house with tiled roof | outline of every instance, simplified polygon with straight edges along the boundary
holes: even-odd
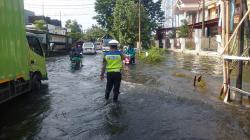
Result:
[[[181,22],[182,20],[186,20],[189,24],[191,24],[195,23],[196,19],[196,15],[198,10],[199,10],[199,0],[177,0],[175,5],[174,12],[175,16],[176,15],[175,19],[176,17],[176,24],[175,22],[176,27],[177,27],[181,26]]]
[[[169,27],[162,31],[166,33],[171,30],[175,29],[177,32],[176,36],[178,37],[178,31],[182,25],[182,21],[185,20],[187,21],[189,31],[187,39],[190,45],[187,45],[187,43],[185,43],[185,47],[181,47],[181,43],[173,43],[175,44],[175,48],[184,49],[188,46],[187,48],[193,50],[199,51],[203,49],[204,50],[210,50],[217,51],[216,35],[218,35],[218,26],[220,6],[216,3],[221,0],[205,0],[205,7],[204,11],[205,15],[205,19],[204,23],[206,38],[203,40],[201,40],[202,36],[202,30],[203,8],[202,10],[203,6],[202,0],[176,0],[175,4],[173,8],[174,16],[174,27]],[[177,42],[179,42],[179,40],[177,37]]]

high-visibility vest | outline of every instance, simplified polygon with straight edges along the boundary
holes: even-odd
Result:
[[[119,51],[112,51],[105,53],[105,56],[104,56],[107,63],[106,67],[106,71],[109,72],[120,72],[122,68],[122,56],[121,58],[122,53]]]

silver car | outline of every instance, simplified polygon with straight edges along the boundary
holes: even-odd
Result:
[[[85,42],[87,43],[84,43],[82,47],[83,49],[83,54],[96,54],[96,49],[94,44],[90,42]]]
[[[103,52],[109,52],[110,51],[110,47],[108,46],[103,46],[102,49]]]

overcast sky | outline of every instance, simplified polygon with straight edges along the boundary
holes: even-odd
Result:
[[[96,14],[94,10],[94,6],[95,0],[29,0],[24,0],[25,8],[25,9],[33,11],[37,15],[43,15],[43,8],[45,16],[48,16],[54,19],[59,19],[60,21],[60,11],[61,13],[61,18],[64,26],[66,20],[70,19],[74,20],[75,18],[83,27],[83,29],[87,29],[87,28],[91,27],[92,24],[97,24],[95,20],[93,18]],[[43,1],[44,1],[44,9],[43,6]]]

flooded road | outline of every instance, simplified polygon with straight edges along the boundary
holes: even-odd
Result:
[[[218,94],[222,83],[222,73],[221,60],[214,58],[168,53],[166,60],[162,63],[157,65],[139,64],[135,66],[124,67],[123,78],[119,105],[104,101],[105,82],[99,80],[100,69],[101,67],[102,55],[86,56],[83,59],[83,68],[78,71],[70,71],[70,64],[68,56],[49,58],[47,63],[49,78],[40,92],[26,94],[8,102],[0,105],[1,114],[0,117],[0,139],[8,140],[31,139],[54,140],[173,140],[215,140],[220,139],[225,140],[245,140],[250,139],[250,110],[223,104],[218,98]],[[193,76],[202,74],[205,82],[205,86],[196,88],[193,87]]]

